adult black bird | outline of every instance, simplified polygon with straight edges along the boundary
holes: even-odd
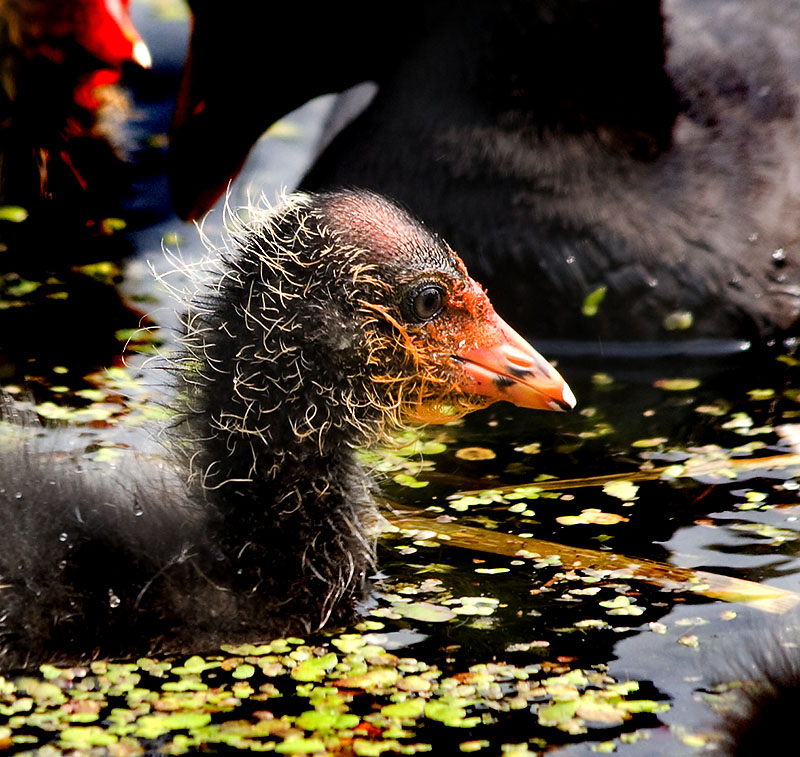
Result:
[[[125,97],[115,86],[120,80],[123,63],[133,62],[146,67],[150,65],[150,54],[128,16],[129,0],[0,0],[0,203],[12,203],[29,208],[41,199],[89,192],[101,197],[108,194],[119,147],[118,122],[129,114]]]
[[[449,238],[512,321],[529,336],[620,341],[701,338],[768,340],[796,332],[800,301],[800,53],[800,2],[760,0],[525,0],[404,3],[377,14],[368,3],[268,4],[243,0],[222,4],[194,0],[195,27],[173,136],[171,177],[177,211],[190,217],[214,201],[264,128],[309,98],[369,80],[377,84],[376,96],[325,148],[300,186],[312,190],[343,184],[367,187],[397,198]],[[532,295],[537,303],[537,320],[523,322]]]
[[[0,661],[5,669],[47,660],[140,654],[153,651],[211,650],[221,642],[306,631],[347,617],[373,559],[373,483],[355,455],[356,449],[387,439],[391,432],[410,423],[445,421],[502,399],[526,407],[559,410],[571,407],[575,400],[560,375],[497,315],[486,295],[448,245],[399,208],[379,196],[358,190],[295,196],[272,210],[249,209],[249,221],[237,225],[226,248],[209,260],[210,279],[194,296],[184,317],[183,352],[172,362],[180,398],[178,420],[166,434],[168,455],[136,454],[116,471],[80,467],[52,441],[29,428],[9,427],[0,438]]]

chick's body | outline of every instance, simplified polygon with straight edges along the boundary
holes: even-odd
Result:
[[[374,485],[355,457],[355,449],[387,439],[392,431],[412,421],[448,419],[502,398],[530,407],[561,410],[575,402],[560,376],[496,315],[486,296],[446,244],[405,213],[377,195],[350,191],[290,197],[276,209],[249,211],[250,220],[233,228],[229,247],[207,263],[209,278],[192,297],[183,320],[182,352],[171,362],[180,398],[178,420],[165,433],[166,455],[135,454],[115,472],[78,468],[73,457],[54,453],[59,441],[16,430],[5,440],[0,469],[0,659],[6,668],[50,660],[186,649],[210,650],[220,643],[311,630],[348,617],[373,559]]]

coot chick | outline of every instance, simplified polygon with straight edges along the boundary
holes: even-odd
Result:
[[[7,669],[55,658],[68,660],[180,650],[213,650],[219,643],[305,632],[348,617],[373,559],[374,486],[354,452],[411,423],[445,421],[502,399],[526,407],[556,410],[572,407],[575,399],[559,374],[497,315],[484,292],[448,245],[403,211],[373,193],[343,192],[292,196],[274,210],[249,209],[249,219],[232,230],[230,242],[210,263],[214,279],[196,292],[183,319],[182,353],[172,363],[180,395],[178,422],[165,434],[168,456],[137,455],[113,474],[79,467],[41,438],[19,430],[0,438],[0,664]]]
[[[399,199],[452,242],[507,316],[527,337],[614,341],[722,338],[769,340],[797,332],[800,309],[800,249],[797,232],[800,203],[800,73],[796,41],[800,32],[800,3],[763,0],[539,0],[404,3],[391,10],[391,30],[367,3],[268,6],[247,0],[222,5],[193,0],[196,27],[172,144],[174,197],[178,211],[190,215],[222,190],[253,142],[270,123],[311,97],[369,80],[378,84],[376,97],[327,146],[300,186],[313,191],[343,184],[367,187]],[[257,98],[247,72],[262,67],[265,38],[273,61],[290,61],[277,76],[262,77]],[[524,321],[532,292],[538,305],[536,321]]]

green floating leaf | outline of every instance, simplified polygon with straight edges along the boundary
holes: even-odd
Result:
[[[499,603],[498,599],[490,597],[462,597],[452,600],[448,600],[448,604],[458,605],[453,608],[453,612],[459,615],[482,615],[487,616],[493,614]]]
[[[659,446],[668,442],[669,440],[664,437],[654,437],[652,438],[646,438],[637,440],[631,443],[631,446],[637,448],[647,448]]]
[[[490,742],[486,740],[474,740],[470,741],[466,741],[459,744],[460,751],[467,753],[471,753],[479,751],[490,746]]]
[[[325,744],[320,738],[312,738],[310,739],[298,739],[286,740],[280,743],[275,746],[275,752],[283,754],[309,754],[317,752],[325,752]]]
[[[434,455],[444,453],[447,449],[447,445],[441,442],[433,441],[423,441],[420,450],[423,455]]]
[[[603,492],[608,495],[619,499],[623,501],[637,500],[639,487],[631,481],[620,480],[607,482],[603,487]]]
[[[692,378],[676,378],[672,379],[661,379],[657,380],[652,384],[656,387],[668,391],[690,391],[700,386],[700,381]]]
[[[28,211],[21,206],[9,205],[4,206],[0,206],[0,221],[7,221],[17,223],[24,221],[28,218]]]
[[[358,716],[330,711],[311,710],[303,713],[295,719],[295,725],[304,730],[313,731],[326,731],[336,729],[350,729],[355,727],[359,722]]]
[[[360,675],[354,675],[339,679],[334,683],[338,686],[346,688],[351,688],[368,690],[375,689],[384,689],[395,685],[400,675],[396,669],[392,668],[374,668]]]
[[[730,420],[722,424],[722,428],[727,430],[744,429],[750,429],[754,424],[753,420],[746,412],[737,412],[732,415]]]
[[[394,476],[393,479],[397,484],[411,488],[422,488],[428,486],[429,482],[427,481],[421,481],[408,474],[400,473]]]
[[[87,749],[93,747],[100,747],[115,744],[118,740],[117,736],[108,732],[100,726],[92,726],[88,727],[69,727],[61,731],[60,738],[61,742],[70,749]]]
[[[232,673],[232,677],[239,679],[247,679],[252,677],[255,673],[255,666],[248,664],[241,664],[236,667]]]
[[[419,718],[423,713],[425,709],[425,700],[421,698],[414,698],[388,705],[381,708],[381,713],[386,717],[399,720],[413,720]]]
[[[139,718],[136,723],[140,735],[146,738],[155,738],[174,730],[189,730],[204,727],[211,721],[211,714],[204,712],[174,712],[166,714],[146,715]]]
[[[74,267],[74,270],[104,283],[112,283],[121,273],[119,266],[115,263],[111,261],[102,261]]]
[[[607,613],[611,615],[630,615],[634,616],[643,614],[645,609],[637,606],[627,597],[619,596],[612,600],[599,602],[600,606],[607,608]]]
[[[120,449],[109,447],[102,447],[90,456],[95,462],[109,464],[114,464],[118,462],[123,458],[124,452]]]
[[[106,393],[98,389],[83,389],[75,392],[75,395],[93,402],[103,402],[106,398]]]
[[[21,298],[35,291],[42,286],[42,282],[34,281],[25,279],[21,279],[14,284],[6,287],[6,293],[10,296],[16,298]]]
[[[35,408],[37,413],[47,420],[68,420],[71,418],[74,411],[69,408],[57,405],[51,402],[45,402],[38,404]]]
[[[353,743],[353,753],[359,757],[380,757],[384,752],[391,751],[397,753],[413,753],[403,749],[398,741],[392,739],[390,740],[371,741],[363,739],[355,739]]]
[[[663,319],[662,324],[665,330],[672,331],[687,330],[693,326],[694,320],[693,314],[689,311],[676,311],[669,314]]]
[[[535,499],[539,498],[543,490],[540,487],[531,485],[532,486],[524,486],[518,487],[504,496],[509,500],[526,499]]]
[[[331,644],[345,654],[349,654],[365,646],[367,642],[363,635],[359,634],[345,633],[331,640]]]
[[[596,288],[585,297],[581,309],[582,314],[587,317],[592,317],[596,315],[602,302],[604,299],[607,292],[607,287],[603,285]]]
[[[584,525],[589,524],[606,526],[628,521],[629,519],[618,514],[612,513],[606,513],[596,508],[589,508],[583,510],[580,515],[573,515],[557,516],[556,521],[562,525],[568,526],[575,525]]]
[[[456,450],[455,456],[460,459],[468,461],[475,461],[490,460],[496,458],[496,453],[491,449],[480,447],[467,447]]]
[[[480,717],[466,717],[466,710],[462,707],[439,700],[434,701],[430,701],[425,704],[425,716],[430,719],[440,722],[451,727],[473,727],[480,722]]]
[[[416,603],[394,605],[394,609],[403,617],[414,620],[429,622],[445,622],[455,618],[455,613],[448,608],[426,602],[418,602]]]
[[[315,657],[302,661],[291,671],[291,675],[295,680],[307,682],[320,681],[326,676],[327,672],[333,669],[336,665],[338,661],[337,655],[332,652],[320,657]]]
[[[126,220],[115,217],[108,217],[100,220],[100,230],[103,235],[110,235],[118,231],[124,230],[127,226]]]

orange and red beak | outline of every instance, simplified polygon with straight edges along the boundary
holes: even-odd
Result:
[[[486,397],[494,401],[504,400],[521,407],[536,409],[562,411],[572,409],[576,403],[574,395],[560,374],[521,336],[496,314],[491,306],[481,323],[480,338],[475,344],[465,345],[452,358],[462,366],[464,379],[459,388],[464,392]]]

